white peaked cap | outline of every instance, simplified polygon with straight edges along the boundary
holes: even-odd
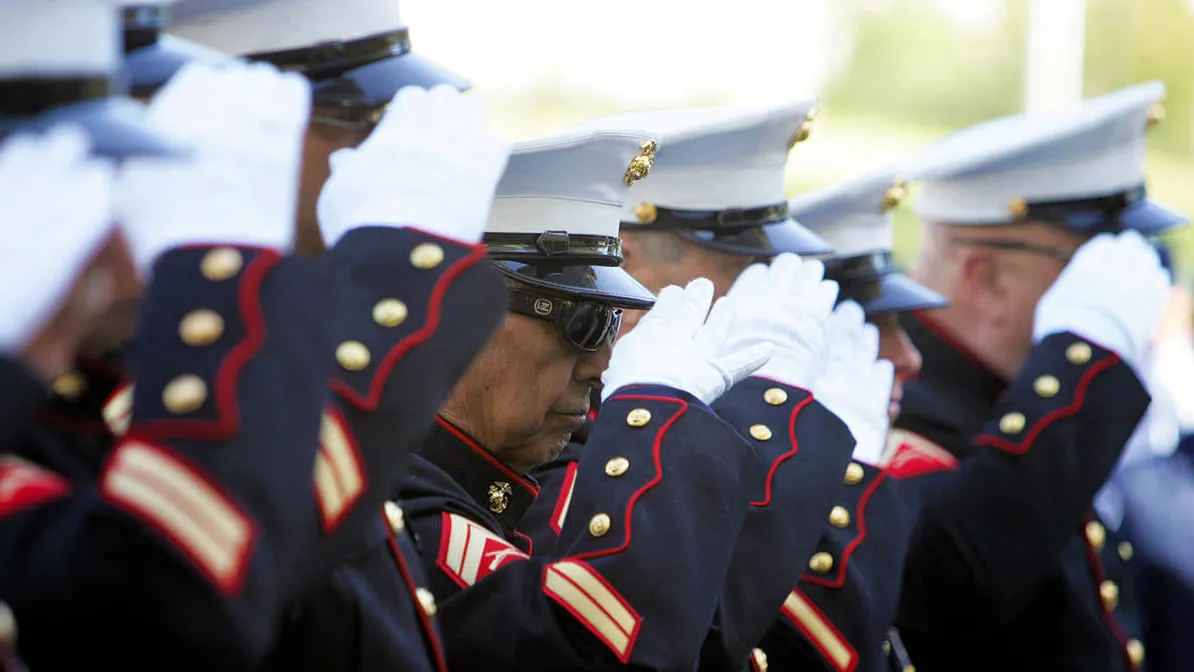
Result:
[[[174,21],[168,32],[177,36],[229,54],[243,55],[300,48],[327,41],[348,41],[401,28],[398,0],[182,0],[173,13]]]
[[[4,31],[0,44],[0,79],[110,76],[118,72],[123,51],[121,7],[117,0],[0,0],[0,30]],[[162,0],[142,4],[168,4]]]
[[[587,123],[587,127],[604,130],[644,129],[657,135],[660,147],[649,179],[634,187],[622,213],[626,221],[636,221],[636,204],[648,203],[667,208],[697,210],[749,209],[781,203],[785,200],[785,169],[789,153],[799,134],[807,135],[807,124],[815,114],[816,98],[768,106],[715,107],[633,112],[599,118]]]
[[[789,201],[789,215],[829,242],[836,249],[832,257],[849,257],[892,250],[893,241],[893,219],[891,210],[899,205],[905,194],[905,187],[895,167],[877,170],[860,177],[797,196]]]
[[[1108,196],[1141,187],[1145,179],[1146,129],[1160,119],[1165,91],[1163,83],[1153,81],[1094,98],[1062,112],[1038,115],[1018,115],[989,121],[954,134],[930,146],[909,168],[909,178],[922,182],[914,208],[922,220],[956,224],[999,224],[1015,221],[1017,208],[1025,203],[1076,200]]]
[[[651,134],[639,131],[598,131],[580,129],[514,144],[506,169],[499,183],[486,233],[538,233],[546,231],[564,231],[570,234],[617,237],[619,232],[619,215],[632,183],[643,184],[654,177],[654,167],[641,183],[634,182],[639,176],[631,167],[649,166],[656,144]]]

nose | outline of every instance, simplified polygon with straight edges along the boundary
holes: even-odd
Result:
[[[919,351],[908,336],[902,329],[897,332],[894,345],[890,356],[884,355],[881,351],[880,356],[890,360],[893,364],[896,375],[902,379],[914,377],[920,372],[923,360]]]
[[[601,376],[608,367],[611,359],[613,346],[607,340],[598,350],[591,352],[585,352],[578,359],[574,371],[573,377],[576,382],[581,383],[591,388],[600,387]]]

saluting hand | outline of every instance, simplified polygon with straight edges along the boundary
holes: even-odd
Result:
[[[479,99],[465,96],[446,84],[428,90],[409,86],[398,91],[382,120],[360,148],[339,150],[330,157],[331,174],[320,195],[317,214],[325,241],[330,248],[352,229],[365,226],[412,227],[466,244],[478,243],[486,226],[496,187],[509,157],[508,141],[487,128],[487,111]]]
[[[627,385],[659,384],[686,391],[709,405],[735,384],[749,376],[765,363],[773,350],[773,344],[757,342],[736,347],[731,333],[742,316],[743,300],[726,297],[719,300],[710,311],[714,290],[712,281],[699,277],[684,288],[669,286],[660,291],[654,306],[638,323],[632,331],[617,342],[609,366],[603,375],[603,400]]]
[[[157,257],[170,248],[186,244],[222,244],[287,249],[294,237],[303,139],[310,112],[310,85],[301,75],[281,72],[267,64],[230,64],[215,66],[192,64],[176,75],[148,106],[149,121],[156,128],[191,145],[195,152],[186,159],[141,158],[126,162],[119,178],[118,205],[119,220],[129,239],[139,269],[146,274]]]
[[[824,279],[824,266],[819,260],[803,261],[795,254],[780,254],[769,265],[755,264],[745,270],[730,289],[727,296],[741,303],[740,318],[731,337],[732,347],[747,347],[754,343],[770,343],[773,348],[772,358],[755,374],[793,386],[810,389],[823,370],[826,342],[825,325],[838,293],[837,282]]]
[[[895,369],[890,361],[878,359],[880,337],[877,327],[866,322],[864,309],[854,301],[844,301],[835,308],[826,325],[826,338],[828,345],[825,370],[813,388],[814,397],[846,424],[856,440],[853,459],[875,467],[882,457],[889,423],[888,411]]]
[[[1040,340],[1053,333],[1069,331],[1117,353],[1127,362],[1138,368],[1150,347],[1169,293],[1170,280],[1154,248],[1137,231],[1128,231],[1117,235],[1099,234],[1080,247],[1067,266],[1038,303],[1035,314],[1034,338]]]
[[[67,371],[83,339],[113,302],[116,271],[103,251],[121,242],[113,236],[112,203],[113,166],[108,162],[88,157],[92,142],[81,127],[60,126],[40,136],[19,134],[0,144],[0,220],[7,224],[6,241],[0,248],[0,271],[6,275],[0,283],[0,304],[6,318],[0,322],[0,353],[21,357],[27,366],[47,382]]]

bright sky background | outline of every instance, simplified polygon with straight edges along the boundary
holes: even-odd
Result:
[[[488,95],[517,95],[547,86],[589,92],[620,106],[633,107],[680,104],[715,94],[743,103],[773,101],[789,92],[793,97],[818,91],[849,51],[850,32],[838,8],[858,0],[560,0],[401,0],[402,18],[411,27],[414,49],[466,75]],[[1005,0],[933,0],[962,25],[981,25],[1000,20]],[[862,6],[881,9],[885,0],[862,0]]]

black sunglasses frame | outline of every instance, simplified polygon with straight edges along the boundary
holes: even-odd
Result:
[[[510,312],[547,321],[558,327],[569,344],[585,352],[596,352],[608,343],[612,344],[620,331],[623,311],[603,303],[591,301],[576,301],[541,293],[510,287]]]

